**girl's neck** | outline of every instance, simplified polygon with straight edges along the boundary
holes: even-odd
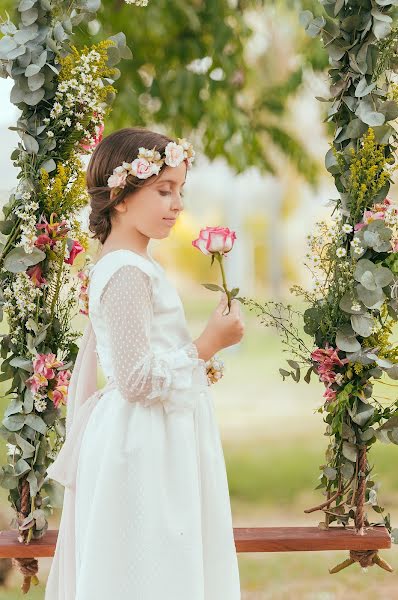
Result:
[[[125,240],[119,236],[114,239],[110,235],[101,247],[100,252],[100,257],[109,252],[116,250],[123,249],[130,250],[148,258],[149,257],[148,248],[149,239],[148,238],[137,241],[130,238]]]

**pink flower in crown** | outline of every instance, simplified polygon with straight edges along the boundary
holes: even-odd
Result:
[[[175,167],[179,165],[185,158],[185,154],[183,145],[178,144],[175,142],[169,142],[165,149],[165,163],[171,167]]]
[[[138,178],[145,179],[150,177],[155,174],[158,174],[160,170],[160,165],[153,162],[149,161],[145,158],[136,158],[131,164],[131,173]]]
[[[113,188],[114,187],[124,187],[128,173],[124,168],[123,166],[119,166],[114,169],[113,174],[109,177],[107,182],[109,187]]]
[[[206,227],[200,231],[199,236],[196,240],[192,241],[192,245],[199,249],[204,254],[209,255],[218,252],[221,254],[226,254],[232,249],[236,237],[236,233],[227,227]]]

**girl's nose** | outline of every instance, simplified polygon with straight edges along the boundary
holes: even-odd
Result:
[[[174,206],[175,210],[176,208],[181,211],[184,207],[183,198],[179,196],[178,196],[177,200],[174,202]]]

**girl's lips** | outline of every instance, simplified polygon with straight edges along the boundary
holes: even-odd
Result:
[[[164,218],[164,219],[167,223],[171,225],[175,224],[176,220],[177,219],[169,218]]]

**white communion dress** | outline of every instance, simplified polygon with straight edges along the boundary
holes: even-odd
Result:
[[[108,383],[113,380],[115,385],[103,393],[90,416],[83,434],[78,461],[76,483],[76,596],[65,600],[237,600],[241,598],[238,564],[234,540],[230,501],[224,456],[214,410],[212,391],[207,379],[205,362],[198,358],[197,349],[189,334],[182,303],[178,293],[159,263],[130,250],[113,250],[100,258],[91,271],[89,285],[89,314],[96,337],[98,359]]]

